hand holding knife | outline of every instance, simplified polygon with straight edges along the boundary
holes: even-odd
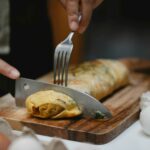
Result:
[[[100,116],[100,117],[104,116],[104,118],[111,118],[112,116],[108,109],[100,102],[93,97],[85,93],[80,92],[70,88],[61,86],[58,85],[45,83],[29,79],[24,78],[20,78],[15,80],[12,80],[7,78],[2,75],[0,75],[0,89],[1,89],[7,92],[11,92],[12,95],[15,96],[17,106],[25,107],[25,101],[27,97],[36,92],[42,90],[53,90],[59,92],[61,92],[73,98],[74,100],[83,111],[83,116],[89,116],[93,118]]]

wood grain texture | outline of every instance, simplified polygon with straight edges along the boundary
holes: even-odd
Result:
[[[141,94],[146,91],[150,89],[150,75],[140,72],[133,72],[133,70],[130,74],[130,81],[131,81],[129,85],[120,89],[116,91],[112,94],[104,99],[102,99],[103,104],[111,111],[113,116],[112,119],[106,120],[99,120],[88,118],[83,118],[79,117],[72,119],[53,120],[49,119],[40,119],[32,117],[27,113],[25,108],[8,108],[0,110],[0,116],[6,119],[11,125],[15,129],[20,131],[23,126],[27,126],[33,129],[36,133],[44,135],[61,137],[62,138],[76,141],[87,142],[98,144],[106,143],[110,141],[116,137],[138,119],[140,110],[139,106],[139,102]],[[48,76],[41,78],[46,81],[50,77]],[[150,62],[145,61],[146,65],[149,67]],[[124,62],[129,66],[130,62],[126,63],[128,62]],[[135,64],[137,70],[138,62],[136,66]],[[130,65],[130,68],[134,69]]]

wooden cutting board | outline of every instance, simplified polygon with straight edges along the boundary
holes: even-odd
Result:
[[[141,94],[146,91],[150,89],[150,77],[149,73],[150,63],[149,61],[134,59],[125,59],[121,61],[123,61],[128,67],[131,71],[130,76],[131,84],[118,90],[111,95],[106,98],[102,100],[103,104],[112,112],[113,117],[109,120],[99,120],[88,118],[79,118],[79,117],[72,119],[53,120],[49,119],[43,120],[45,119],[40,119],[29,116],[25,108],[18,108],[8,107],[0,110],[0,116],[4,118],[9,122],[13,129],[17,130],[21,130],[23,126],[27,126],[33,129],[36,133],[49,136],[53,136],[76,141],[87,142],[98,144],[106,143],[110,141],[116,137],[138,119],[140,110],[139,107],[139,102]],[[43,80],[48,82],[49,77],[48,75],[41,78]],[[5,97],[7,100],[11,98]]]

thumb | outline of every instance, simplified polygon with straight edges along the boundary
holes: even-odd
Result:
[[[16,79],[20,76],[20,72],[15,68],[4,61],[5,60],[0,59],[0,74],[4,74],[3,75],[12,79]]]

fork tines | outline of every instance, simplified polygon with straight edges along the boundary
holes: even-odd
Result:
[[[56,47],[54,55],[54,84],[57,84],[67,86],[68,74],[69,61],[70,61],[71,54],[73,47],[73,45],[71,39],[73,35],[73,33],[70,33],[68,37]]]

